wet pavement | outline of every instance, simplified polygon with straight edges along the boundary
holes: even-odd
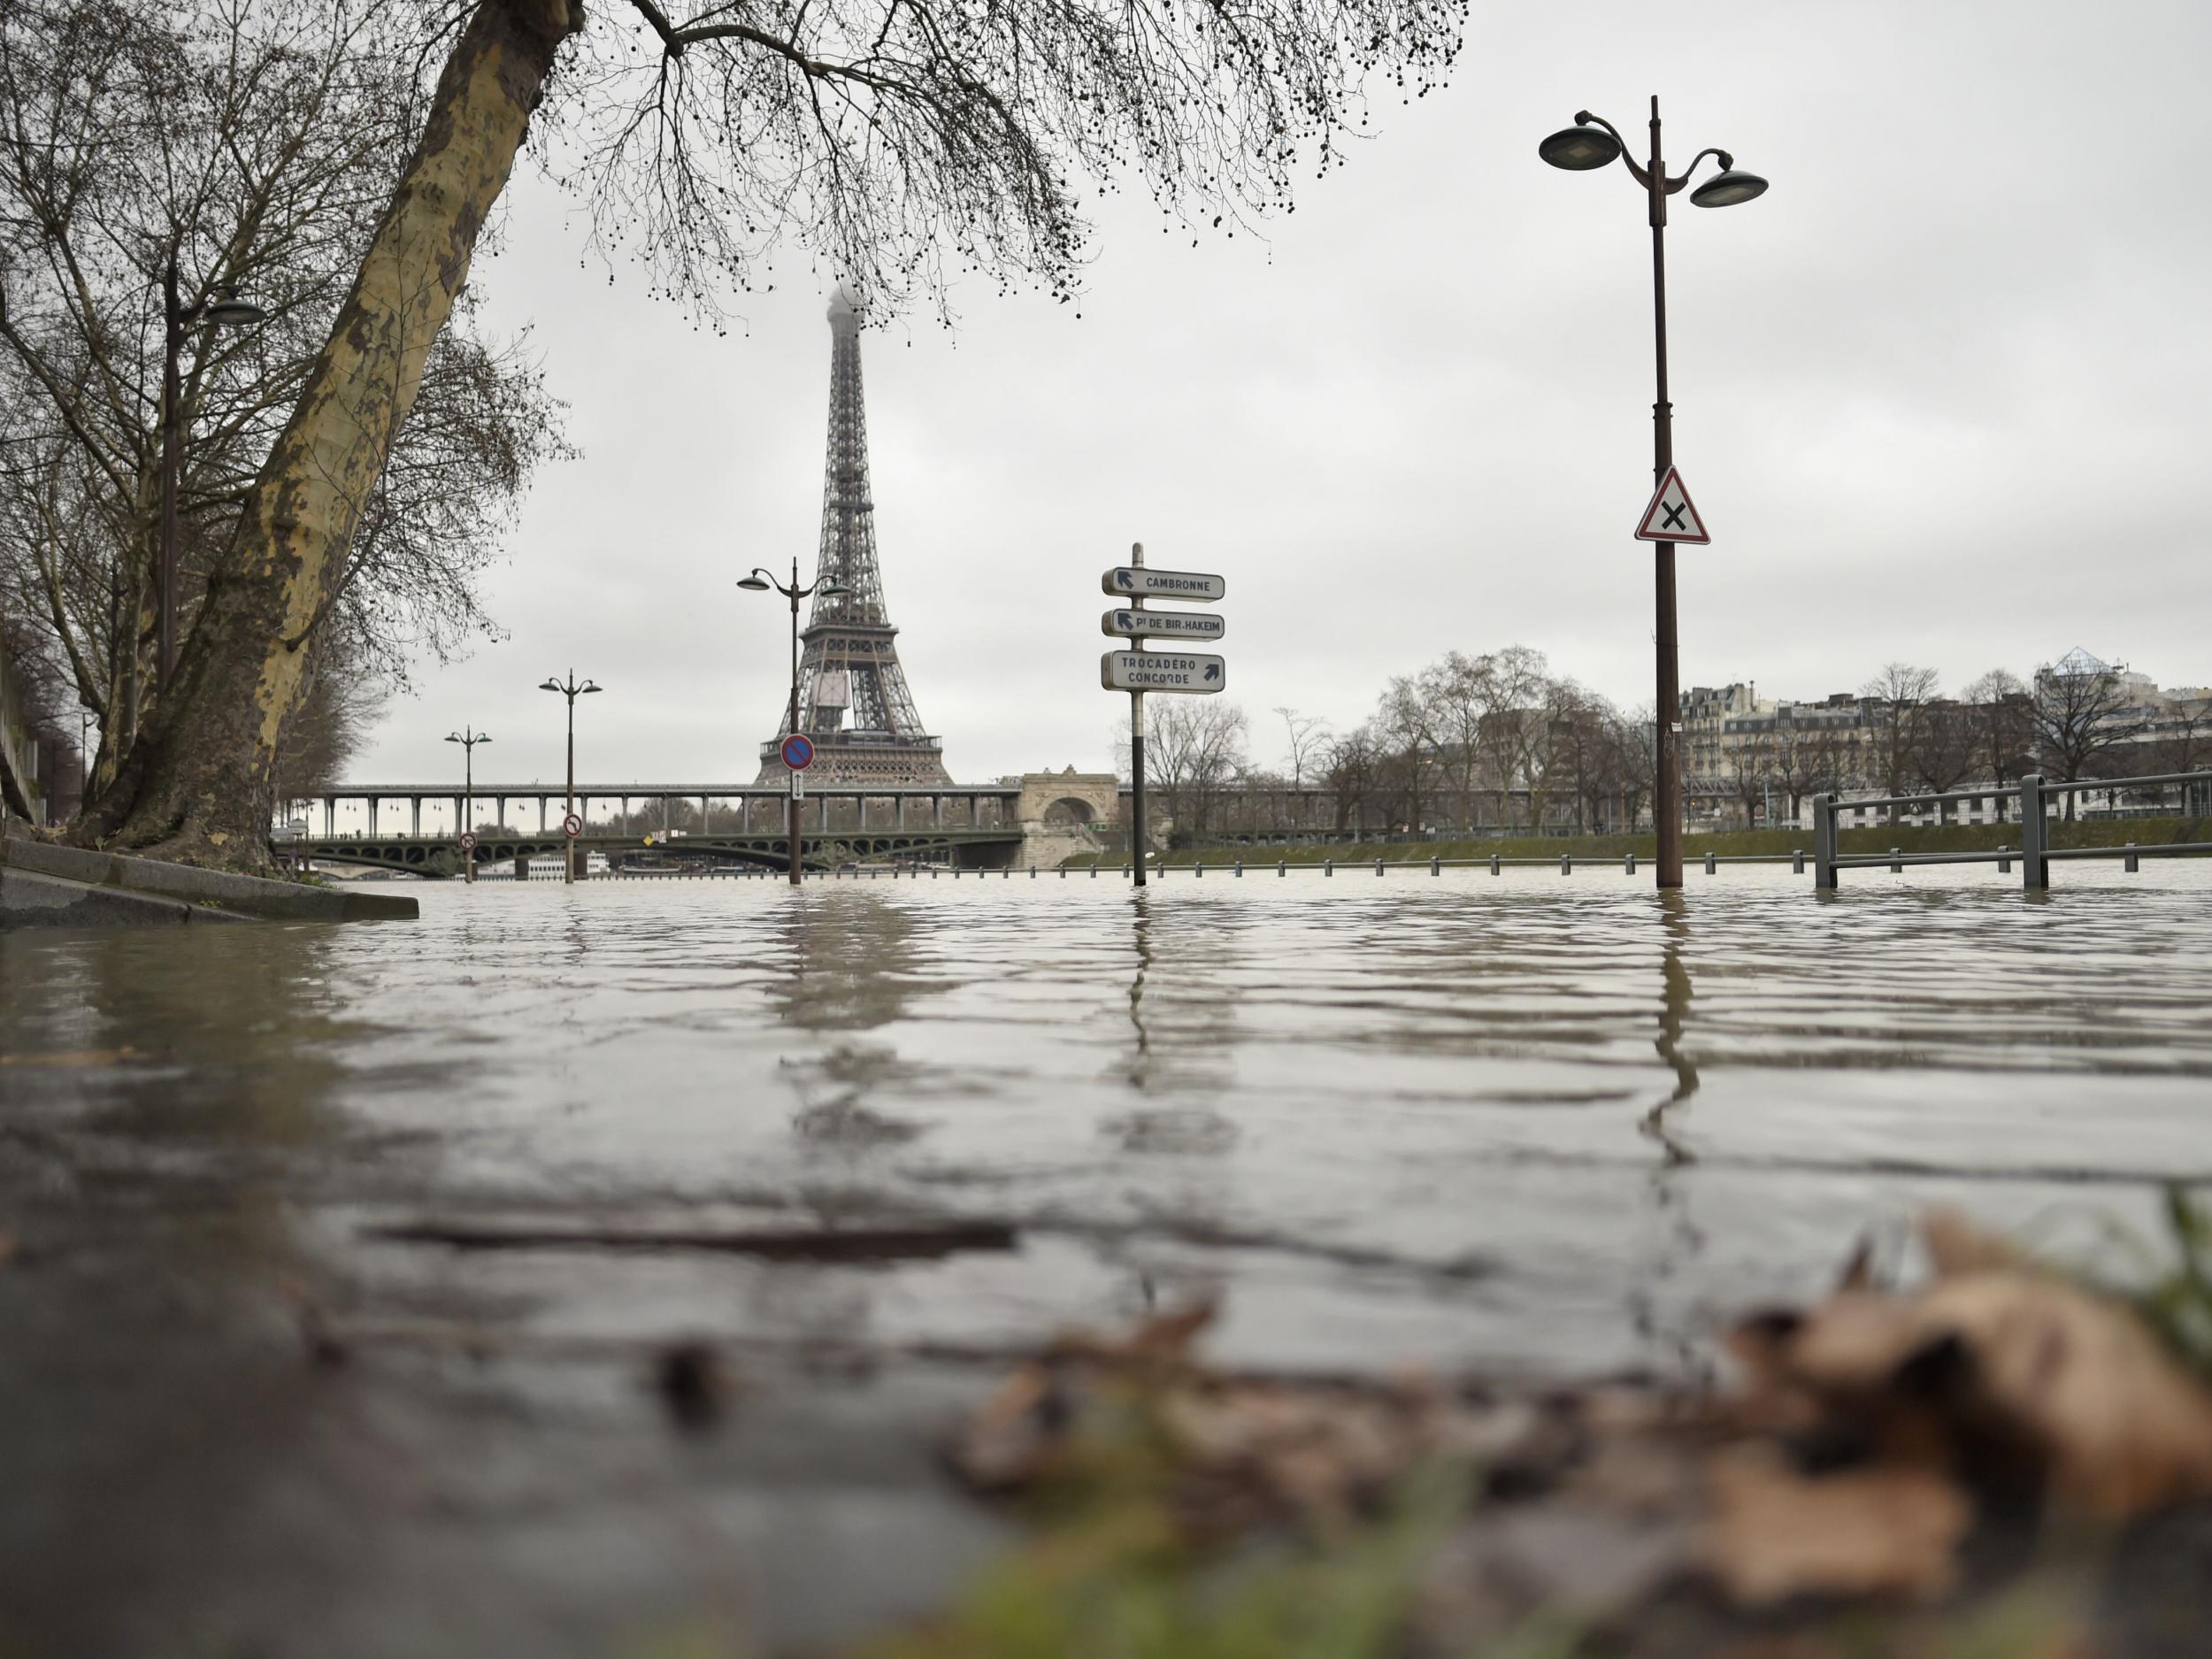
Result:
[[[1197,1294],[1225,1298],[1217,1356],[1259,1368],[1372,1371],[1405,1363],[1528,1377],[1700,1372],[1716,1322],[1752,1302],[1808,1294],[1863,1230],[1891,1240],[1924,1202],[1949,1198],[2062,1252],[2095,1248],[2114,1223],[2149,1229],[2159,1181],[2212,1179],[2212,866],[2170,864],[2134,875],[2074,864],[2036,901],[1990,872],[1869,875],[1832,902],[1778,870],[1732,868],[1667,902],[1616,872],[1176,878],[1141,896],[1111,879],[632,883],[422,886],[420,922],[0,937],[0,1655],[642,1655],[740,1635],[772,1650],[826,1643],[925,1608],[993,1548],[998,1523],[950,1491],[933,1460],[938,1428],[990,1383],[1001,1356],[1065,1323],[1110,1324]],[[1003,1222],[1015,1246],[833,1262],[564,1239],[481,1251],[380,1233],[413,1224],[614,1234],[932,1227]],[[696,1342],[708,1367],[688,1423],[658,1387],[670,1349]]]

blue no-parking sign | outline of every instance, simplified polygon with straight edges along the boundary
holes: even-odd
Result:
[[[780,746],[780,757],[787,768],[795,772],[802,771],[810,765],[816,749],[810,740],[803,734],[795,733],[786,737]]]

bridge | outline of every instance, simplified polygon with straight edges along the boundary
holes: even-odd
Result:
[[[948,860],[970,867],[1050,867],[1068,856],[1096,852],[1120,818],[1120,785],[1111,774],[1078,774],[1071,768],[972,786],[833,785],[806,792],[802,803],[801,860],[817,869],[863,860]],[[479,865],[561,856],[565,845],[554,804],[565,799],[563,786],[489,782],[472,787],[473,814],[465,813],[464,793],[449,783],[346,784],[318,792],[324,822],[280,845],[315,862],[366,864],[434,878],[459,876],[465,866],[454,833],[422,834],[423,802],[449,808],[453,825],[476,818]],[[781,867],[788,863],[787,794],[782,786],[717,784],[578,784],[572,798],[587,828],[576,843],[587,851],[637,857],[659,854]],[[340,801],[365,807],[366,833],[341,834],[335,824]],[[409,815],[407,834],[380,833],[379,808],[404,803]],[[591,825],[592,804],[618,803],[623,823],[614,830]],[[508,825],[510,806],[535,802],[535,827]]]

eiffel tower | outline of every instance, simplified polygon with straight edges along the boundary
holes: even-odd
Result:
[[[860,318],[849,292],[841,284],[827,311],[833,340],[826,472],[817,581],[849,590],[834,597],[817,595],[802,637],[798,726],[817,746],[810,778],[822,782],[886,785],[949,783],[937,737],[926,734],[895,651],[896,633],[886,611],[872,523],[859,339]],[[787,776],[777,749],[790,730],[788,701],[776,738],[762,745],[759,782],[776,782]]]

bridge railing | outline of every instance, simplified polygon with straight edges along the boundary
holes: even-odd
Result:
[[[1997,864],[2004,871],[2018,858],[2025,890],[2048,890],[2051,862],[2063,859],[2121,858],[2131,872],[2143,856],[2173,856],[2212,852],[2212,842],[2198,841],[2054,849],[2048,844],[2050,809],[2071,795],[2181,788],[2185,812],[2197,792],[2212,793],[2212,770],[2112,779],[2086,779],[2052,783],[2039,774],[2024,778],[2015,787],[1841,801],[1832,792],[1813,796],[1816,891],[1835,891],[1843,870],[1911,864]],[[1838,852],[1839,811],[1888,808],[1937,806],[1992,798],[2015,800],[2021,833],[2020,849],[1919,854],[1847,855]]]

